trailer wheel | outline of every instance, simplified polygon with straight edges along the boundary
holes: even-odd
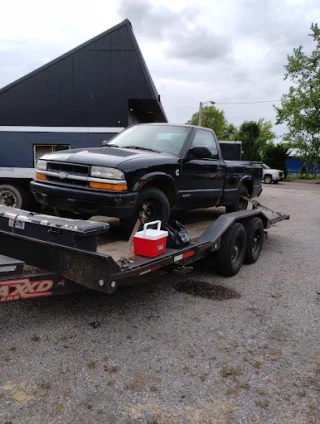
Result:
[[[264,227],[263,223],[261,219],[257,217],[252,217],[254,218],[249,218],[245,221],[244,226],[246,231],[247,237],[247,242],[245,262],[249,264],[255,263],[259,257],[263,246],[264,238]]]
[[[2,184],[4,185],[0,185],[0,205],[4,206],[15,207],[15,208],[22,209],[23,207],[27,206],[27,200],[28,196],[26,190],[20,187],[17,187],[12,185]]]
[[[243,263],[246,253],[247,238],[246,231],[243,225],[239,223],[234,223],[227,231],[222,238],[221,242],[221,246],[219,250],[215,253],[216,264],[216,268],[219,274],[226,276],[232,276],[236,275],[239,271]]]

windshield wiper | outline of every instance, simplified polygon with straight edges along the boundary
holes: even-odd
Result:
[[[158,151],[148,148],[135,146],[123,146],[123,148],[136,149],[146,151],[156,152],[159,153]]]

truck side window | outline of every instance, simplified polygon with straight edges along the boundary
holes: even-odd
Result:
[[[218,157],[218,153],[217,148],[216,141],[213,135],[208,131],[201,130],[197,130],[196,134],[193,141],[192,147],[208,147],[211,153],[211,159],[217,159]]]

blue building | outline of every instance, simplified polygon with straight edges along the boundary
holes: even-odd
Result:
[[[291,156],[289,156],[286,163],[287,169],[288,174],[299,174],[301,170],[303,163],[303,161],[297,157]],[[311,164],[310,168],[310,172],[313,173],[314,171],[313,165]],[[318,168],[318,172],[320,175],[320,165]],[[307,170],[309,166],[309,164],[308,163],[307,166]]]

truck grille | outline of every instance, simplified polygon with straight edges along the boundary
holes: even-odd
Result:
[[[87,187],[89,182],[85,180],[89,175],[89,166],[85,165],[60,163],[52,162],[48,162],[47,167],[47,171],[51,173],[51,175],[47,175],[47,181],[57,184],[65,186],[70,186]],[[84,179],[79,179],[76,177],[81,177]]]
[[[284,175],[283,171],[282,173],[281,171],[279,174],[280,177],[283,177]]]
[[[60,163],[48,162],[47,166],[47,170],[49,171],[56,172],[65,172],[70,175],[71,174],[77,175],[80,176],[88,176],[89,174],[89,166],[85,165],[71,164]]]

